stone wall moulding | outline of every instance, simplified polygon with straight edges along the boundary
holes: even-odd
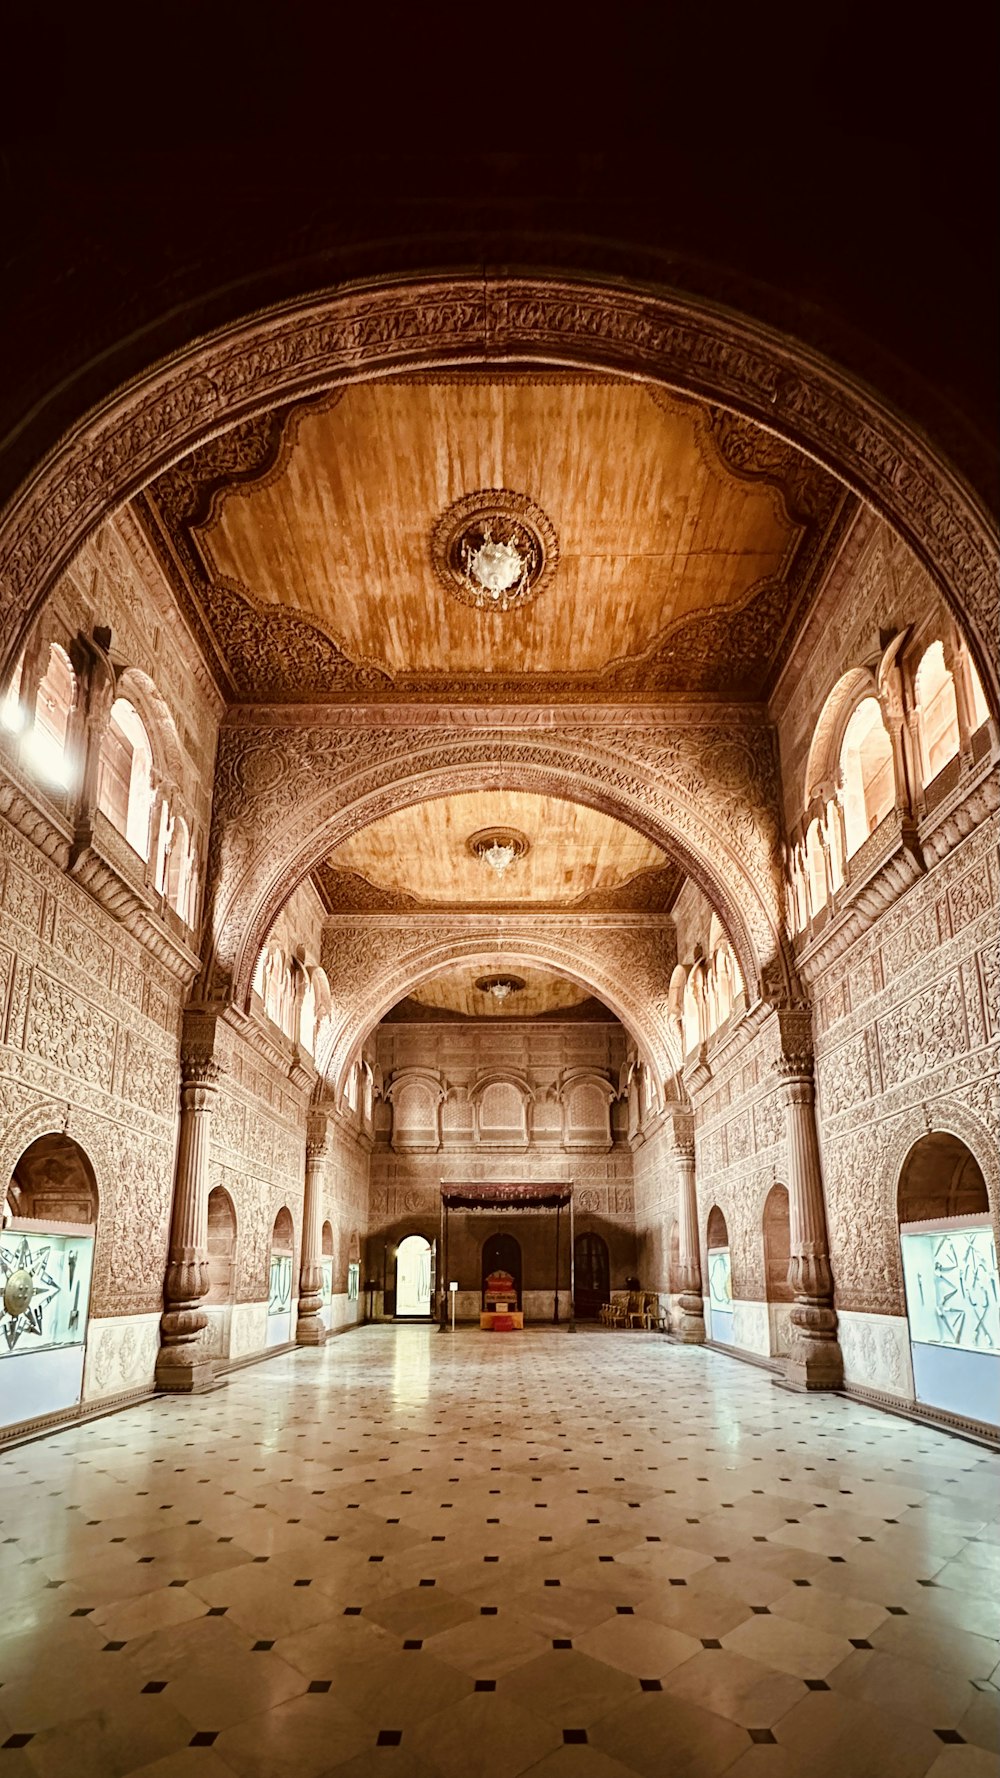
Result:
[[[720,724],[561,724],[558,735],[526,720],[515,730],[485,722],[363,725],[355,719],[350,725],[334,721],[299,727],[236,725],[221,730],[210,857],[211,899],[207,928],[212,936],[202,981],[203,997],[247,1003],[253,970],[268,930],[293,889],[335,846],[369,823],[414,803],[466,790],[514,787],[567,798],[617,817],[659,845],[702,887],[729,931],[750,992],[781,998],[794,992],[790,952],[783,936],[784,887],[780,868],[777,769],[773,750],[762,728]]]
[[[328,922],[324,942],[324,965],[334,985],[334,1007],[328,1035],[316,1061],[340,1095],[346,1073],[365,1038],[391,1006],[445,966],[466,960],[495,966],[501,956],[505,967],[523,964],[554,968],[604,1001],[631,1030],[659,1081],[667,1080],[680,1063],[666,1009],[669,972],[664,953],[672,954],[672,932],[640,920],[577,921],[529,914],[521,923],[506,917],[499,933],[497,918],[483,915],[421,926],[402,917],[372,928],[361,922]]]
[[[633,290],[583,279],[497,275],[488,270],[478,276],[398,279],[339,289],[278,305],[198,341],[151,367],[79,421],[10,501],[0,523],[0,668],[6,668],[55,582],[89,534],[111,512],[193,448],[254,414],[350,383],[417,369],[524,362],[604,370],[643,379],[713,403],[757,423],[815,459],[885,515],[925,563],[961,621],[971,626],[985,674],[997,686],[991,643],[997,628],[997,530],[975,495],[931,444],[868,388],[793,339],[716,305],[660,289]]]

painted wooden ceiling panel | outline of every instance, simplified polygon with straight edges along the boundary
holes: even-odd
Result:
[[[359,832],[329,855],[332,866],[354,871],[372,883],[431,903],[496,905],[572,903],[593,893],[615,889],[643,872],[661,869],[667,861],[664,852],[620,821],[579,804],[526,792],[493,791],[458,795],[422,803],[388,816]],[[471,855],[466,841],[477,832],[493,827],[511,828],[526,836],[529,851],[499,878],[490,867]]]
[[[804,533],[789,517],[776,485],[734,475],[715,449],[700,408],[630,384],[528,375],[494,380],[472,377],[362,385],[347,390],[337,402],[299,415],[291,448],[274,473],[218,494],[208,519],[194,531],[210,579],[319,621],[353,662],[378,666],[396,679],[429,673],[451,675],[592,673],[644,654],[669,625],[704,610],[738,608],[761,584],[783,577]],[[460,497],[484,488],[508,488],[528,495],[548,514],[559,540],[559,566],[534,603],[502,613],[480,611],[451,597],[438,582],[431,566],[430,539],[440,515]]]

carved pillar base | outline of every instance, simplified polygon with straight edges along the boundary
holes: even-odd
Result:
[[[322,1302],[322,1240],[321,1235],[326,1166],[329,1150],[325,1120],[311,1119],[307,1138],[304,1183],[302,1257],[301,1255],[296,1344],[305,1347],[320,1347],[326,1342],[327,1330],[321,1318]]]
[[[843,1362],[837,1334],[838,1320],[833,1304],[833,1282],[828,1260],[823,1254],[793,1256],[790,1271],[790,1280],[795,1291],[795,1298],[791,1312],[791,1349],[786,1359],[785,1378],[791,1386],[803,1389],[840,1388],[843,1381]]]
[[[198,1344],[198,1337],[207,1324],[207,1316],[198,1305],[208,1286],[207,1260],[196,1256],[190,1259],[171,1263],[167,1272],[166,1293],[168,1305],[161,1318],[161,1346],[157,1356],[155,1379],[158,1388],[167,1392],[194,1393],[213,1387],[215,1383],[215,1363],[209,1353]]]
[[[296,1331],[296,1344],[305,1347],[319,1347],[325,1344],[328,1337],[328,1330],[321,1318],[322,1302],[321,1287],[322,1275],[318,1266],[302,1267]]]
[[[704,1343],[706,1336],[703,1301],[700,1295],[686,1290],[679,1299],[680,1319],[675,1331],[676,1337],[683,1343],[695,1344]]]

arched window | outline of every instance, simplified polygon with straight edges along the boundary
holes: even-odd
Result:
[[[142,720],[132,704],[125,699],[117,699],[112,706],[108,726],[101,748],[97,803],[102,811],[140,857],[148,860],[150,848],[150,818],[152,799],[152,755],[147,733]]]
[[[23,651],[14,669],[11,680],[0,704],[0,722],[9,733],[16,733],[21,729],[23,722],[23,713],[20,701],[20,694],[25,658]]]
[[[735,994],[734,973],[732,959],[727,943],[718,949],[715,955],[716,992],[720,1023],[724,1023],[732,1013]]]
[[[316,1023],[315,993],[312,980],[307,977],[300,1010],[299,1027],[299,1045],[310,1055],[314,1054]]]
[[[806,840],[806,861],[809,900],[811,913],[816,915],[828,900],[828,892],[825,857],[818,817],[813,819],[807,831]]]
[[[990,713],[981,679],[971,656],[968,660],[968,670],[972,711],[972,728],[975,733],[989,719]]]
[[[38,686],[30,745],[30,756],[47,778],[64,786],[68,782],[69,768],[66,750],[70,718],[75,704],[76,680],[68,654],[58,643],[51,643],[45,673]]]
[[[154,883],[158,892],[164,893],[168,845],[171,835],[171,827],[169,810],[165,801],[161,803],[156,837]]]
[[[892,810],[895,800],[895,786],[891,743],[883,723],[880,708],[876,697],[865,697],[854,710],[845,730],[840,756],[847,857],[853,856],[875,828]]]
[[[953,678],[945,662],[942,642],[936,639],[925,651],[916,672],[914,684],[924,783],[928,785],[959,750],[960,738],[956,695]]]
[[[705,973],[703,964],[699,963],[691,971],[688,977],[684,994],[683,1037],[685,1055],[689,1054],[703,1042],[707,1034],[706,1019]]]
[[[182,918],[187,919],[188,911],[188,891],[190,871],[190,845],[188,829],[183,817],[177,816],[174,821],[170,849],[166,864],[165,891],[167,902]]]

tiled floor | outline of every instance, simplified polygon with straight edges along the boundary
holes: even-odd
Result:
[[[6,1454],[0,1465],[0,1778],[181,1778],[371,1778],[630,1778],[796,1778],[997,1778],[1000,1739],[1000,1543],[996,1458],[970,1445],[838,1399],[785,1394],[762,1371],[652,1335],[548,1330],[501,1336],[406,1327],[365,1330],[242,1373],[209,1398],[159,1400]]]

